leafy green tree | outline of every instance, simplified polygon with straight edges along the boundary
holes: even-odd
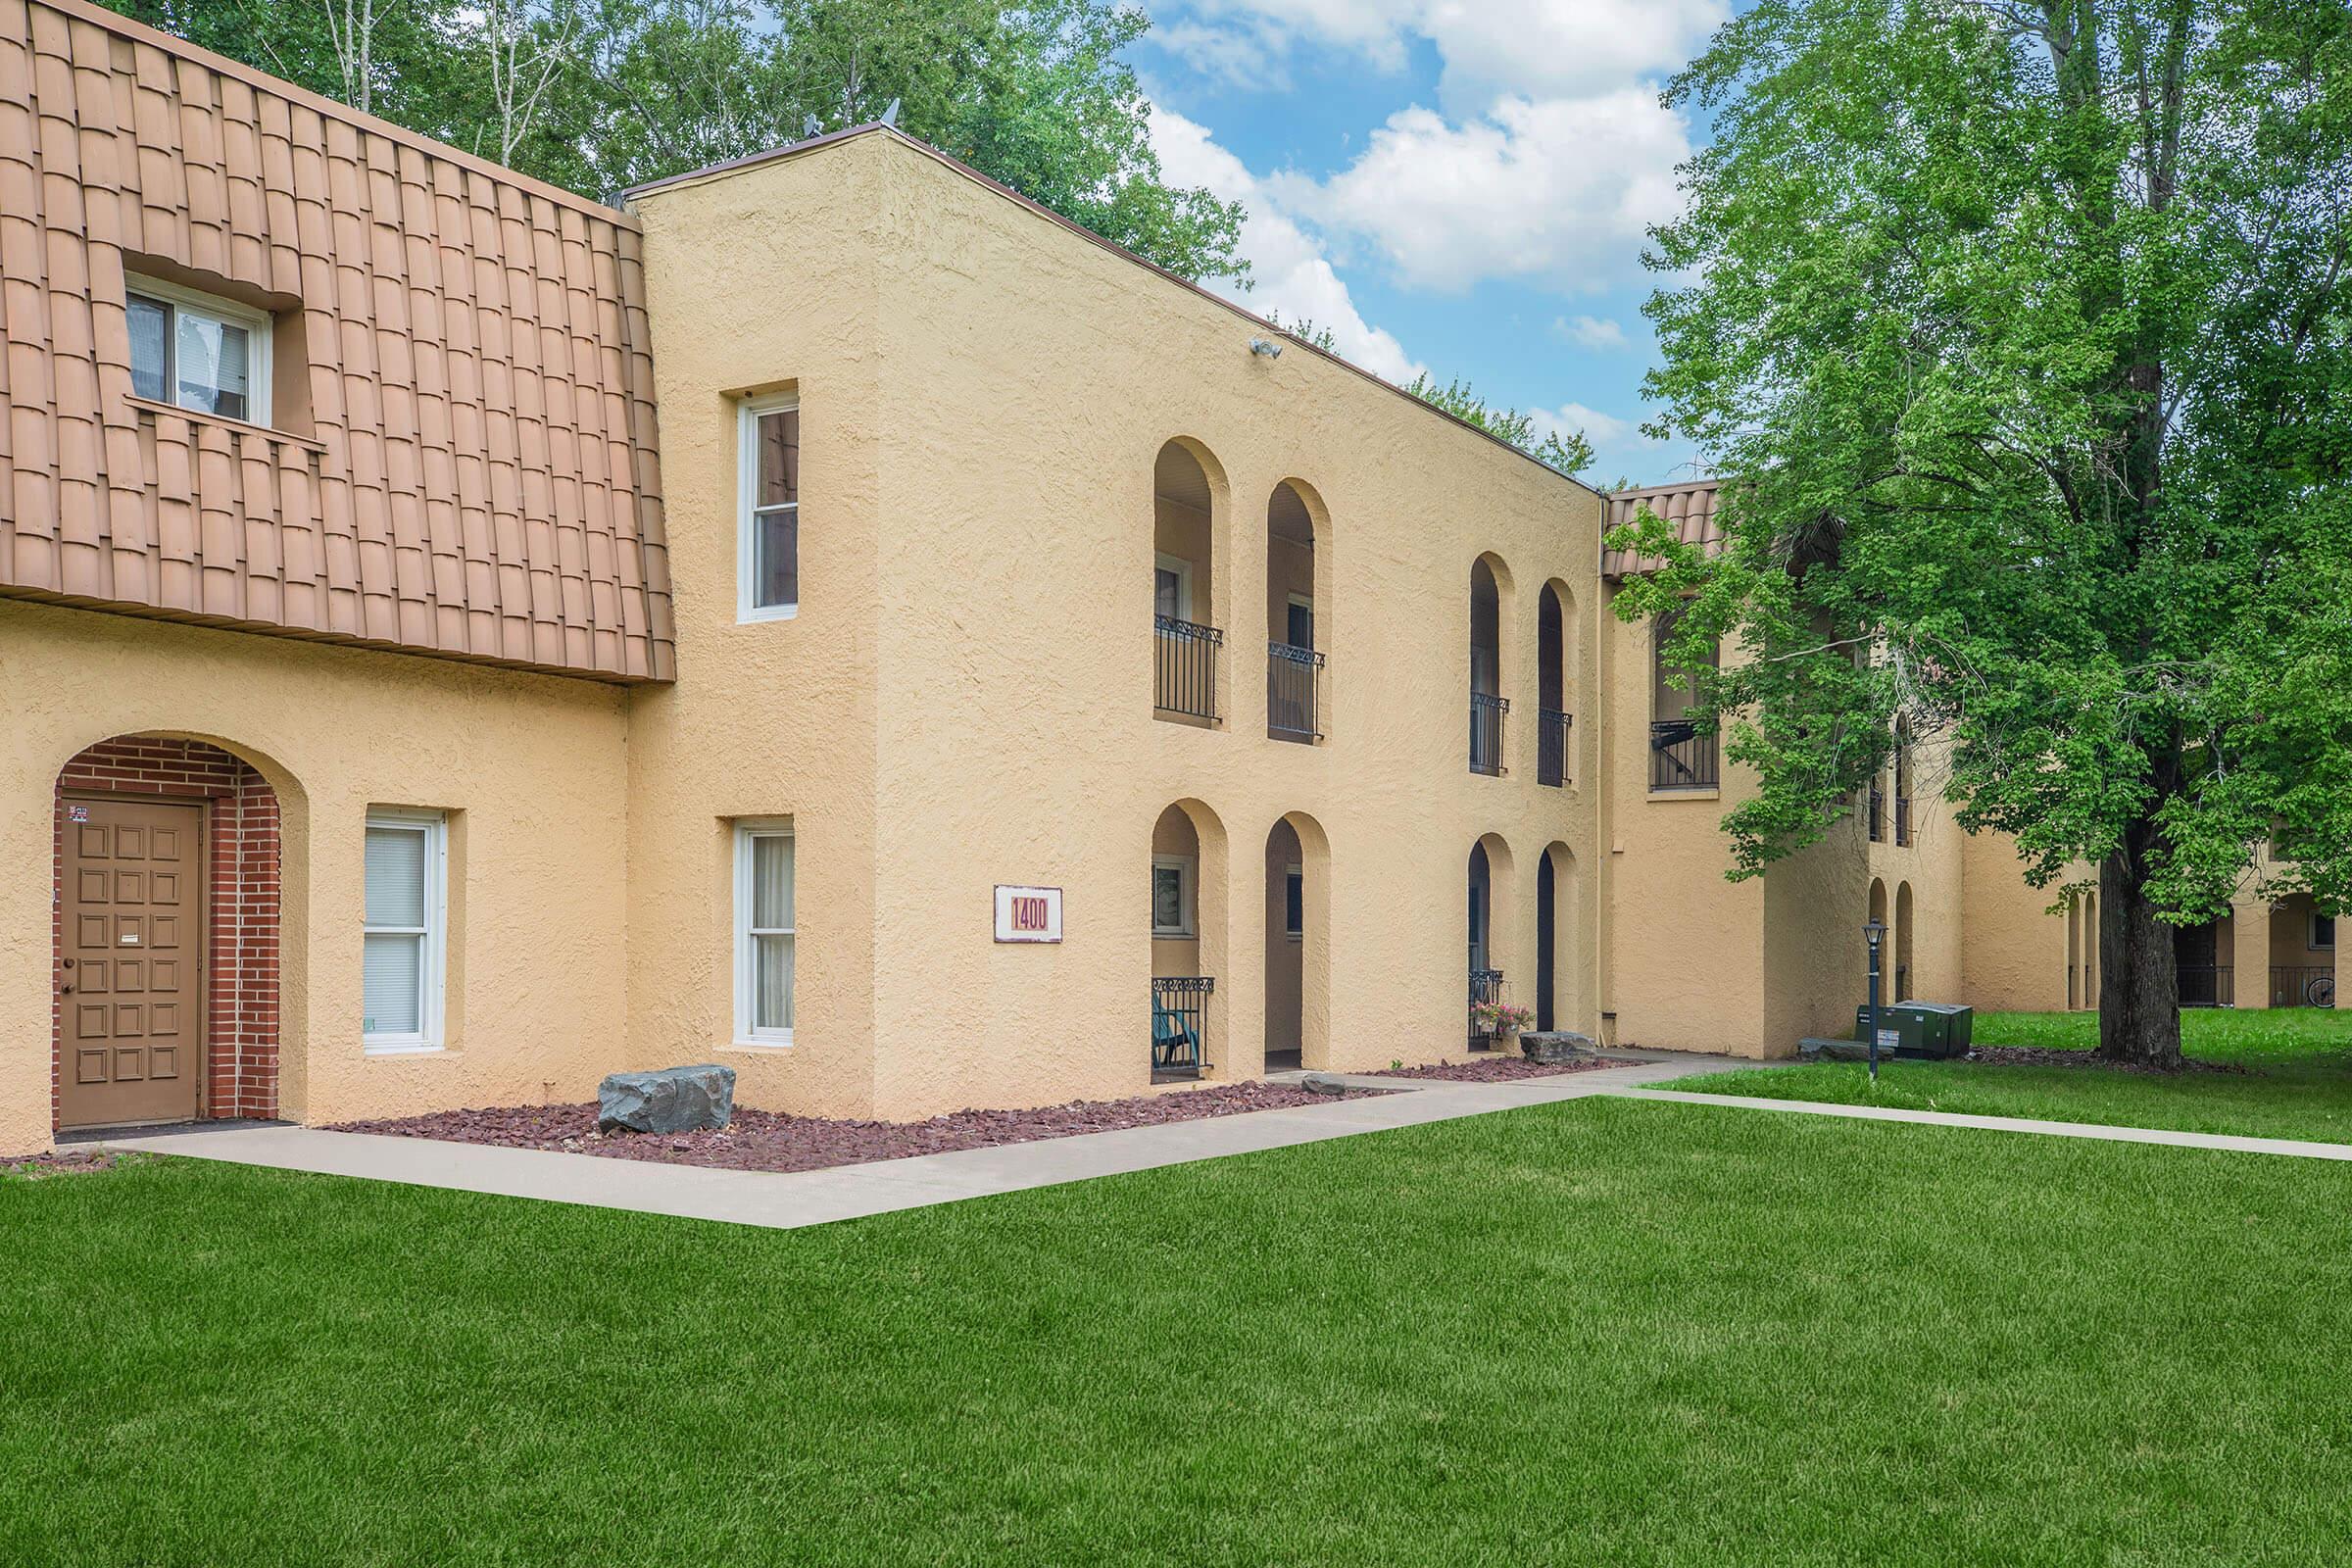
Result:
[[[479,118],[460,59],[470,17],[462,0],[102,0],[117,12],[318,92],[440,138],[464,144]]]
[[[1121,54],[1150,24],[1140,8],[1095,0],[108,0],[120,10],[206,46],[537,176],[594,196],[882,117],[896,101],[899,124],[1035,201],[1185,278],[1246,277],[1237,243],[1244,210],[1204,189],[1170,185],[1150,143],[1150,105]]]
[[[1714,119],[1715,140],[1685,168],[1687,217],[1658,230],[1653,263],[1676,278],[1649,303],[1665,363],[1648,380],[1663,419],[1738,482],[1725,496],[1728,550],[1702,562],[1648,518],[1623,536],[1671,562],[1619,599],[1622,613],[1645,614],[1691,594],[1681,652],[1728,634],[1742,651],[1698,692],[1762,788],[1726,816],[1739,877],[1819,839],[1886,760],[1894,715],[1949,747],[1947,793],[1964,827],[2013,833],[2031,880],[2050,887],[2081,859],[2095,864],[2101,903],[2101,1053],[2158,1066],[2180,1062],[2174,928],[2214,917],[2250,874],[2268,890],[2309,889],[2328,910],[2352,901],[2352,12],[2339,0],[1760,0],[1670,87],[1669,103]]]
[[[1495,411],[1460,376],[1441,385],[1425,370],[1402,390],[1483,429],[1571,477],[1590,467],[1594,455],[1583,431],[1561,432],[1548,426],[1539,437],[1535,417],[1512,409]],[[1288,337],[1337,356],[1337,339],[1333,330],[1301,316],[1286,322],[1278,312],[1269,312],[1267,321]]]
[[[1512,408],[1495,411],[1459,376],[1440,385],[1429,372],[1423,371],[1403,390],[1485,430],[1563,473],[1574,475],[1591,466],[1595,455],[1583,430],[1563,431],[1547,426],[1539,435],[1535,416]]]

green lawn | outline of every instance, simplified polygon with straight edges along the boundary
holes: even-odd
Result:
[[[2352,1540],[2352,1433],[2343,1351],[2352,1317],[2352,1168],[2320,1162],[1593,1099],[785,1234],[165,1159],[104,1174],[0,1186],[0,1563],[533,1563],[1628,1564],[2311,1564]]]
[[[2187,1009],[2181,1014],[2185,1054],[2247,1067],[2244,1075],[2190,1071],[2176,1075],[2127,1074],[2090,1065],[2042,1067],[1958,1062],[1884,1061],[1875,1090],[1862,1063],[1826,1062],[1742,1070],[1678,1081],[1676,1090],[2308,1140],[2352,1142],[2352,1011],[2337,1009]],[[1987,1013],[1975,1020],[1974,1044],[2091,1051],[2097,1040],[2095,1013]]]

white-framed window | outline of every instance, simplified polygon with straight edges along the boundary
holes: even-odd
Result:
[[[796,961],[794,829],[789,819],[738,821],[735,828],[734,924],[736,935],[736,1039],[740,1044],[790,1045],[794,1037],[794,985]]]
[[[1303,940],[1303,885],[1302,868],[1298,863],[1287,865],[1285,881],[1285,935],[1292,940]]]
[[[447,822],[445,813],[371,808],[366,819],[363,957],[363,1046],[368,1052],[404,1052],[441,1049],[444,1006],[447,848]]]
[[[2335,917],[2313,910],[2311,920],[2308,947],[2311,951],[2331,950],[2335,947]]]
[[[1152,933],[1155,938],[1189,939],[1197,935],[1194,917],[1195,900],[1195,862],[1189,856],[1155,855],[1152,858]]]
[[[793,397],[745,399],[739,406],[740,500],[738,579],[740,621],[786,618],[796,615],[799,604],[798,524],[798,484],[800,458],[799,409]]]
[[[1286,633],[1289,644],[1296,648],[1311,650],[1315,647],[1314,632],[1313,601],[1309,596],[1292,592],[1287,598],[1286,616]]]
[[[1194,618],[1192,591],[1193,571],[1192,562],[1165,554],[1155,556],[1154,582],[1154,614],[1191,622]]]
[[[125,279],[133,393],[138,397],[259,425],[270,423],[271,321],[266,313],[175,285],[131,275]]]

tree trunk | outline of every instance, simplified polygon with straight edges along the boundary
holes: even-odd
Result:
[[[2100,869],[2100,902],[2097,938],[2099,960],[2099,1056],[2112,1061],[2174,1070],[2181,1065],[2178,976],[2174,926],[2159,919],[2145,893],[2142,862],[2135,851],[2143,835],[2135,832],[2122,849],[2104,860]]]

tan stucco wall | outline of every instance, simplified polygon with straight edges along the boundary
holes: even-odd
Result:
[[[681,681],[631,695],[628,767],[630,890],[629,1054],[641,1066],[717,1058],[737,1068],[742,1102],[824,1113],[861,1113],[873,1104],[876,756],[880,623],[905,610],[881,597],[878,519],[886,514],[879,324],[870,251],[885,239],[871,161],[852,145],[825,162],[777,165],[762,181],[722,181],[697,188],[693,204],[656,204],[646,216],[663,235],[647,253],[662,433],[678,444],[665,452]],[[790,388],[801,402],[800,613],[793,619],[737,623],[737,396]],[[797,920],[794,1044],[735,1046],[732,823],[757,816],[793,819]],[[974,1032],[976,999],[963,999],[956,1021],[931,1048],[950,1051]],[[955,702],[955,671],[934,670],[937,701]],[[956,478],[959,490],[994,478],[986,465]],[[956,760],[932,751],[935,765],[958,776]],[[965,779],[975,800],[990,786]]]
[[[2063,1010],[2068,1006],[2069,914],[2051,910],[2061,898],[2058,888],[2036,889],[2026,881],[2012,837],[1987,832],[1964,837],[1962,906],[1965,935],[1963,957],[1963,999],[1980,1010]],[[2096,982],[2094,916],[2086,905],[2075,911],[2076,1004],[2089,1006]],[[2077,868],[2070,881],[2091,876],[2087,866]]]
[[[854,820],[871,858],[870,910],[802,894],[802,973],[855,970],[870,991],[871,1021],[804,998],[797,1045],[745,1075],[752,1102],[836,1106],[860,1090],[828,1064],[872,1053],[870,1108],[890,1115],[1137,1092],[1148,1079],[1148,983],[1154,961],[1144,898],[1153,825],[1169,804],[1191,800],[1202,824],[1200,966],[1218,980],[1208,1041],[1216,1077],[1253,1075],[1263,1057],[1266,833],[1285,812],[1301,812],[1328,845],[1327,886],[1307,853],[1310,907],[1331,911],[1299,954],[1306,982],[1328,965],[1327,1064],[1356,1067],[1460,1052],[1464,992],[1463,880],[1471,843],[1496,833],[1517,869],[1498,875],[1496,947],[1522,1002],[1533,988],[1534,858],[1555,840],[1591,857],[1592,803],[1535,783],[1535,590],[1548,577],[1593,597],[1598,497],[1308,351],[1252,357],[1250,322],[991,192],[898,140],[877,135],[643,197],[684,675],[677,693],[638,697],[638,712],[674,715],[631,747],[642,820],[669,811],[700,831],[724,811],[717,776],[756,780],[762,810],[793,813],[811,857],[819,819]],[[1206,609],[1225,629],[1223,724],[1204,730],[1152,717],[1151,564],[1168,510],[1154,501],[1155,456],[1175,437],[1203,454],[1213,495]],[[732,426],[725,392],[797,381],[804,407],[803,614],[792,622],[733,626]],[[1312,748],[1266,738],[1262,616],[1268,497],[1295,477],[1323,508],[1316,554],[1327,742]],[[1506,563],[1504,686],[1515,702],[1506,779],[1466,770],[1468,571],[1483,551]],[[633,1012],[675,1052],[723,1041],[669,1001],[681,964],[693,991],[724,996],[724,975],[657,930],[633,951]],[[1004,881],[1063,887],[1066,940],[1056,947],[993,943],[991,886]],[[740,769],[686,719],[706,708],[720,730],[760,714],[760,761]],[[848,602],[868,605],[854,651],[816,636],[820,617],[849,620]],[[640,874],[669,858],[637,829]],[[1564,986],[1592,997],[1590,950]],[[857,701],[808,702],[811,680]]]
[[[256,763],[278,794],[283,818],[280,1107],[286,1116],[316,1123],[452,1106],[585,1099],[613,1064],[623,1002],[624,697],[614,687],[0,600],[0,676],[10,719],[0,731],[0,863],[20,868],[0,889],[0,1152],[44,1148],[50,1140],[51,866],[54,781],[61,766],[84,747],[120,734],[164,733],[212,740]],[[447,1050],[431,1054],[368,1056],[360,1047],[361,906],[365,816],[377,804],[442,808],[453,815]]]

